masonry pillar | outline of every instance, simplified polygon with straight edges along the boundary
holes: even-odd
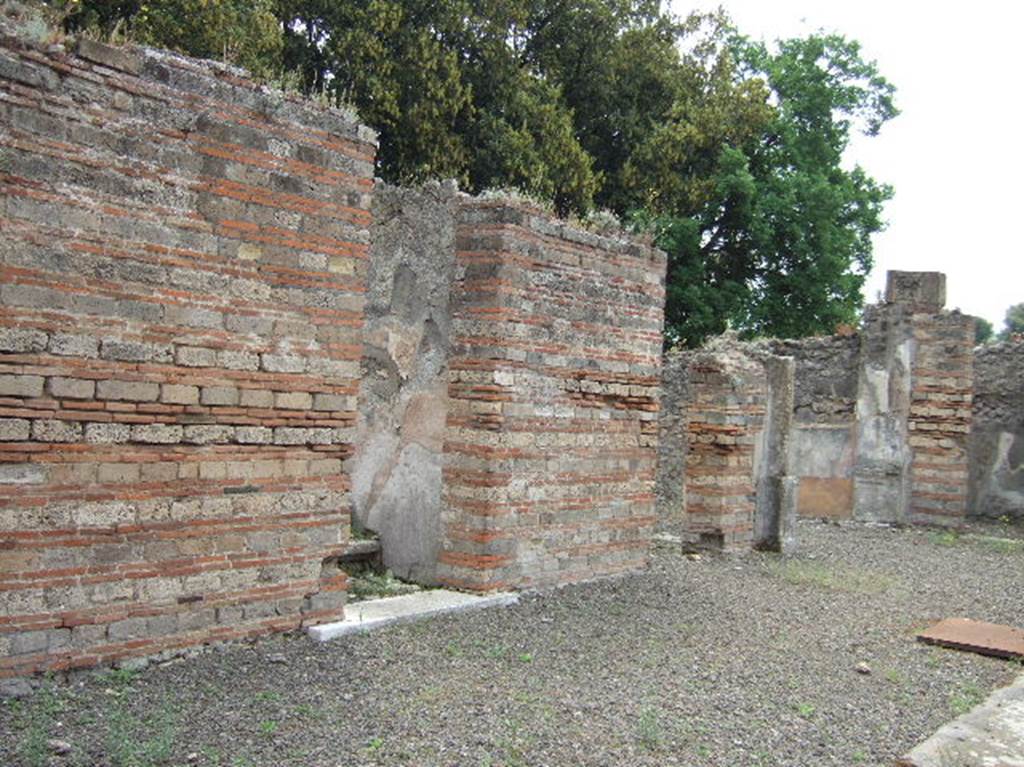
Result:
[[[438,571],[441,583],[480,591],[566,583],[639,568],[646,564],[654,525],[654,493],[665,271],[665,254],[619,233],[602,235],[572,227],[540,211],[513,201],[461,198],[456,233],[458,277],[452,293],[452,350],[449,362],[448,414],[444,448],[442,542]]]
[[[723,339],[700,351],[685,355],[686,400],[682,421],[685,434],[685,462],[683,466],[683,536],[689,543],[728,550],[755,547],[783,551],[793,547],[796,503],[796,480],[788,475],[789,448],[793,406],[793,361]]]
[[[854,485],[855,516],[859,519],[903,523],[956,524],[965,517],[967,508],[967,445],[971,418],[974,318],[945,310],[945,275],[934,272],[892,272],[888,274],[885,302],[866,311],[863,333],[857,408],[858,425]]]
[[[755,544],[758,548],[783,552],[793,551],[796,546],[796,526],[798,494],[798,478],[790,474],[790,451],[794,417],[794,395],[795,361],[788,357],[764,356],[763,363],[768,385],[767,412],[759,453],[755,462],[757,474],[757,492],[755,512]]]

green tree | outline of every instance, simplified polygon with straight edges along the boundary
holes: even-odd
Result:
[[[871,236],[882,228],[882,208],[892,190],[842,162],[852,129],[874,133],[895,114],[892,87],[862,55],[856,43],[837,35],[813,35],[769,47],[742,38],[722,12],[676,19],[654,0],[155,0],[52,0],[73,8],[69,28],[128,29],[136,38],[194,55],[229,58],[261,74],[293,73],[305,90],[352,104],[380,137],[377,173],[389,181],[412,182],[433,177],[455,177],[468,192],[507,186],[552,201],[559,212],[585,213],[596,204],[651,228],[669,255],[667,342],[695,345],[730,325],[746,333],[794,336],[831,331],[837,324],[852,322],[862,303],[863,280],[871,267]]]
[[[145,44],[176,50],[198,57],[226,61],[246,68],[259,77],[268,77],[280,72],[283,49],[283,36],[274,0],[156,0],[150,3],[139,0],[115,0],[111,2],[66,0],[56,3],[68,14],[66,24],[72,30],[91,28],[99,30],[109,37],[125,36]]]
[[[882,207],[893,191],[873,180],[861,168],[845,169],[841,162],[855,124],[871,135],[895,114],[892,86],[879,75],[874,64],[863,61],[857,44],[837,35],[813,35],[807,38],[782,41],[776,50],[733,36],[726,45],[742,82],[763,82],[774,108],[764,130],[751,139],[739,135],[697,151],[707,169],[692,175],[691,187],[705,190],[692,197],[698,208],[687,210],[687,194],[680,194],[660,211],[659,242],[669,251],[669,295],[687,295],[688,303],[668,309],[667,342],[694,345],[730,325],[749,335],[800,336],[833,330],[838,324],[853,322],[863,301],[862,286],[872,264],[872,235],[883,228]],[[679,132],[677,155],[687,161],[695,140],[683,131]],[[650,178],[650,171],[640,170],[639,178]],[[679,224],[677,217],[691,220],[689,225]],[[748,95],[747,105],[758,103]]]
[[[458,50],[449,42],[463,24],[457,3],[403,2],[396,0],[371,0],[359,2],[329,2],[325,0],[281,0],[280,11],[286,33],[285,68],[299,72],[307,91],[325,92],[356,107],[364,121],[380,133],[379,172],[386,180],[411,181],[432,177],[455,177],[465,182],[465,169],[470,157],[465,134],[458,129],[473,113],[472,89],[464,74]]]
[[[994,335],[994,329],[992,323],[981,317],[975,317],[975,344],[979,345],[987,343],[993,339]]]
[[[1003,330],[999,334],[999,340],[1010,340],[1012,337],[1024,335],[1024,303],[1019,303],[1008,308],[1005,317]]]
[[[350,101],[380,134],[379,173],[388,180],[411,181],[440,176],[456,177],[470,192],[506,185],[554,202],[560,211],[586,211],[599,184],[592,160],[577,139],[571,112],[558,82],[542,77],[524,50],[539,15],[533,1],[455,0],[439,3],[426,0],[365,0],[343,3],[303,0],[284,0],[281,14],[287,34],[285,64],[299,69],[308,88],[325,90],[341,101]]]
[[[633,152],[659,124],[686,86],[684,67],[677,45],[687,28],[660,10],[660,2],[620,0],[584,0],[575,2],[535,1],[516,46],[521,59],[541,78],[558,86],[572,115],[574,131],[585,151],[591,156],[601,183],[595,194],[596,204],[622,214],[637,206],[637,200],[625,188],[625,167]]]

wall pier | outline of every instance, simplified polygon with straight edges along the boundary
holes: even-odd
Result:
[[[698,351],[669,353],[664,367],[663,389],[666,393],[661,420],[658,490],[660,522],[692,545],[728,550],[742,550],[754,547],[772,550],[791,550],[795,544],[794,531],[798,482],[789,473],[790,434],[793,415],[793,360],[772,355],[765,349],[723,338]]]
[[[853,513],[857,519],[903,523],[958,524],[967,514],[967,443],[971,420],[974,326],[973,318],[953,312],[945,312],[945,276],[939,273],[889,272],[885,303],[867,310],[861,338],[861,357],[857,407],[856,456]]]

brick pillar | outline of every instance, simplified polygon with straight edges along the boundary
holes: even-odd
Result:
[[[908,427],[909,444],[912,452],[909,522],[956,525],[966,516],[968,488],[968,442],[972,414],[974,318],[957,313],[914,315],[913,336],[918,348],[913,372]]]
[[[743,355],[705,351],[692,354],[688,368],[689,395],[684,422],[686,431],[685,494],[685,533],[696,543],[729,550],[747,548],[753,544],[756,500],[755,449],[762,432],[767,410],[768,388],[763,368],[759,363]]]
[[[667,448],[681,448],[685,461],[680,465],[663,451],[658,475],[662,498],[660,512],[673,518],[669,503],[683,503],[681,533],[687,543],[727,550],[743,550],[751,547],[787,551],[795,546],[797,479],[789,475],[789,457],[793,419],[794,385],[794,359],[775,356],[759,345],[740,343],[725,335],[698,352],[673,352],[667,369],[681,380],[664,383],[679,411],[679,416],[664,414],[661,420],[661,438]]]
[[[461,202],[457,232],[457,262],[462,273],[453,295],[453,346],[450,361],[449,412],[445,443],[443,538],[438,575],[443,583],[480,590],[569,582],[641,567],[646,563],[654,521],[654,490],[665,254],[624,237],[605,237],[571,227],[537,211],[503,202],[466,199]]]

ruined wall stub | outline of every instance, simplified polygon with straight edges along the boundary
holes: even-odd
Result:
[[[941,309],[945,299],[945,277],[937,273],[889,272],[885,303],[867,308],[862,332],[856,423],[856,454],[854,472],[854,513],[858,519],[892,522],[924,522],[936,524],[955,524],[967,514],[968,435],[970,430],[973,368],[973,318]]]
[[[351,463],[354,521],[379,535],[384,565],[400,577],[427,584],[436,583],[436,565],[441,543],[442,457],[447,410],[448,360],[451,344],[450,295],[455,278],[455,218],[457,190],[454,184],[430,183],[419,189],[397,188],[377,181],[373,204],[374,221],[369,267],[364,351],[355,455]]]
[[[654,490],[665,266],[664,254],[629,238],[601,236],[576,229],[535,210],[504,202],[463,198],[459,208],[457,256],[460,274],[452,300],[454,339],[450,361],[449,412],[445,445],[443,543],[439,571],[441,582],[477,590],[564,583],[641,567],[646,563],[654,519]]]
[[[660,421],[660,457],[658,471],[659,515],[663,526],[693,544],[738,551],[752,546],[775,550],[791,550],[795,544],[794,531],[798,484],[788,471],[793,418],[794,360],[773,355],[763,347],[722,338],[699,351],[670,353],[666,358],[664,387],[667,392]]]
[[[1017,340],[980,348],[975,353],[973,417],[970,439],[970,508],[972,513],[983,517],[1024,519],[1024,341]]]
[[[349,483],[341,462],[350,454],[359,365],[375,136],[348,116],[262,89],[233,68],[143,49],[114,49],[83,39],[77,53],[22,42],[0,31],[0,147],[3,155],[0,208],[0,676],[95,664],[336,619],[343,614],[345,575],[328,562],[343,550],[349,524]]]

